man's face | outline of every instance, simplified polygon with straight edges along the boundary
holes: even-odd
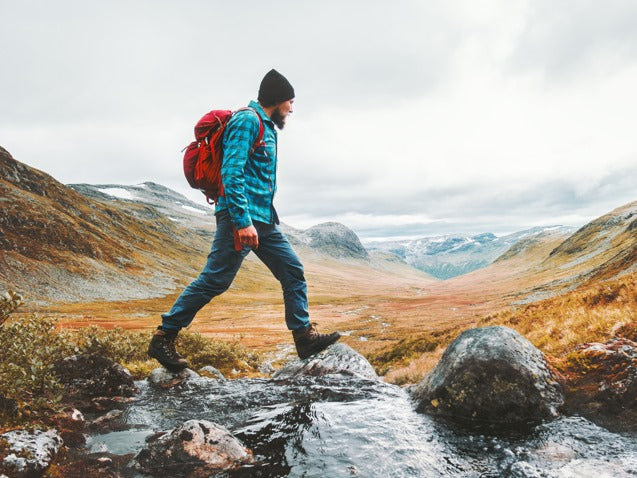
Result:
[[[271,119],[279,129],[283,129],[288,115],[293,112],[293,107],[294,99],[291,99],[278,104],[276,108],[271,115]]]

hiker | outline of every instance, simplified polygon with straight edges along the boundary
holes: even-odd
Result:
[[[264,77],[260,85],[257,102],[251,101],[248,108],[243,108],[232,115],[223,134],[223,157],[221,172],[224,194],[218,197],[215,210],[217,228],[207,263],[198,277],[182,292],[168,313],[162,314],[162,323],[155,331],[147,352],[169,370],[176,371],[188,367],[188,362],[176,351],[175,342],[178,332],[191,323],[196,313],[213,298],[229,288],[244,258],[252,250],[282,284],[286,324],[292,334],[298,356],[303,359],[323,350],[340,338],[340,333],[320,334],[309,320],[307,288],[302,264],[278,225],[279,220],[272,201],[276,190],[277,144],[277,129],[283,129],[289,114],[293,113],[294,89],[284,76],[272,68]],[[257,148],[252,147],[261,133],[263,139]]]

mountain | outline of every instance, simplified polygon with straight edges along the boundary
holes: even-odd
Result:
[[[91,199],[62,184],[49,175],[16,160],[5,149],[0,148],[0,199],[3,203],[0,213],[0,288],[21,290],[31,299],[54,298],[58,300],[74,300],[103,297],[122,299],[162,295],[176,287],[175,276],[191,274],[196,265],[192,259],[207,241],[175,223],[151,206],[132,202],[116,205],[96,198]]]
[[[205,236],[211,236],[210,224],[214,222],[214,207],[207,207],[194,202],[173,190],[153,182],[146,182],[141,184],[130,186],[126,185],[104,184],[93,185],[89,184],[67,184],[68,187],[89,198],[108,202],[139,203],[151,206],[171,220],[197,232]]]
[[[163,297],[191,281],[199,272],[210,246],[215,229],[213,210],[190,201],[182,195],[158,184],[149,182],[132,186],[74,184],[66,187],[49,175],[16,160],[5,150],[0,148],[0,257],[0,289],[21,291],[31,303],[58,301],[124,300]],[[284,226],[302,259],[309,260],[309,271],[320,270],[320,280],[332,284],[359,282],[382,271],[390,282],[430,280],[427,276],[403,264],[368,257],[357,236],[345,226],[331,223],[300,231]],[[263,290],[277,289],[270,272],[250,254],[240,275],[232,287],[236,289],[258,287]]]
[[[500,294],[516,306],[535,302],[571,292],[581,287],[603,287],[605,282],[619,278],[637,271],[637,200],[620,207],[590,222],[566,237],[558,230],[549,230],[523,238],[493,262],[489,267],[472,273],[464,278],[465,283],[497,280],[504,285]]]
[[[366,247],[371,251],[380,251],[394,254],[412,266],[441,279],[449,279],[487,266],[520,241],[534,241],[548,231],[565,237],[574,229],[562,226],[553,226],[542,228],[538,227],[499,237],[491,233],[485,233],[471,236],[465,235],[452,235],[422,238],[413,240],[380,242],[376,241],[367,243]]]
[[[287,233],[292,235],[298,242],[336,257],[360,259],[368,260],[370,256],[368,252],[362,244],[357,235],[350,229],[339,223],[331,222],[327,222],[312,227],[303,231],[294,230]]]
[[[214,208],[200,205],[191,201],[184,196],[164,186],[151,182],[131,186],[110,184],[68,184],[69,187],[89,198],[96,199],[114,204],[121,203],[134,203],[152,206],[171,220],[191,229],[204,236],[209,236],[214,233]],[[340,223],[328,222],[311,227],[306,230],[301,230],[282,224],[282,229],[290,241],[294,246],[307,247],[336,258],[369,259],[369,255],[356,234],[350,229]]]

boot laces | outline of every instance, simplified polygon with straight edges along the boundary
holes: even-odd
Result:
[[[308,335],[314,338],[319,338],[327,336],[329,334],[322,334],[318,332],[317,327],[317,323],[315,322],[311,322],[309,327],[308,330]]]
[[[184,358],[177,352],[176,348],[176,344],[177,336],[171,337],[173,338],[168,339],[168,345],[172,353],[173,353],[175,357],[179,359]]]
[[[172,358],[177,359],[179,358],[175,348],[175,337],[170,338],[164,337],[164,340],[160,341],[162,342],[161,346],[164,351],[168,356]]]

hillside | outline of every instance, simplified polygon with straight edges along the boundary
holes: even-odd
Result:
[[[0,288],[23,291],[31,303],[107,300],[112,301],[163,297],[179,289],[198,274],[207,254],[215,228],[212,210],[192,202],[180,194],[153,182],[134,186],[73,184],[67,187],[48,175],[14,159],[5,149],[0,152],[0,192],[5,205],[0,212]],[[355,277],[359,270],[367,270],[366,277],[379,270],[417,280],[428,280],[425,275],[406,266],[381,259],[369,260],[356,235],[342,225],[327,224],[315,226],[307,232],[290,229],[291,237],[301,256],[307,256],[318,263],[322,281],[330,275],[337,284],[342,271],[325,269],[321,264],[333,257],[354,261],[350,266]],[[276,290],[278,284],[272,284],[270,272],[257,260],[250,256],[246,261],[245,271],[233,285],[233,289],[248,289],[260,283],[264,285],[263,290]]]
[[[195,265],[190,258],[204,243],[151,207],[140,204],[128,204],[124,207],[117,207],[96,199],[90,199],[65,186],[47,174],[17,161],[5,149],[0,149],[0,196],[4,205],[0,211],[0,286],[23,291],[32,300],[83,300],[101,298],[126,299],[162,295],[176,287],[175,275],[190,274]]]
[[[388,252],[364,250],[355,234],[341,224],[325,223],[303,231],[282,225],[303,261],[308,282],[311,314],[323,329],[340,329],[344,341],[370,357],[402,356],[400,350],[417,350],[421,359],[411,366],[410,359],[400,360],[387,378],[401,380],[395,373],[411,377],[424,373],[435,362],[447,340],[465,328],[501,320],[513,323],[515,314],[537,304],[548,304],[545,316],[560,321],[549,309],[561,310],[561,299],[584,303],[605,287],[618,287],[635,277],[637,201],[612,211],[569,235],[561,228],[537,230],[520,237],[489,266],[445,281],[435,280]],[[181,290],[198,273],[208,251],[214,224],[210,211],[153,182],[132,186],[110,185],[74,185],[68,188],[44,173],[16,161],[2,149],[0,186],[5,206],[0,214],[0,286],[25,292],[29,306],[22,313],[36,312],[58,318],[63,326],[76,327],[92,324],[146,331],[156,325],[160,314],[168,309]],[[290,336],[282,319],[284,313],[279,284],[254,256],[249,254],[230,291],[215,300],[198,314],[192,330],[272,353],[290,352]],[[537,324],[537,341],[547,344],[542,320],[529,312],[530,324]]]
[[[421,296],[400,303],[400,314],[393,324],[394,340],[388,344],[368,347],[368,353],[379,361],[392,363],[387,379],[399,382],[418,380],[435,364],[450,339],[464,329],[486,325],[505,325],[516,328],[542,350],[552,354],[567,353],[572,345],[592,340],[609,340],[620,327],[637,323],[634,292],[637,285],[637,271],[635,220],[637,202],[632,202],[594,220],[566,238],[556,229],[519,241],[488,267],[424,288]]]

